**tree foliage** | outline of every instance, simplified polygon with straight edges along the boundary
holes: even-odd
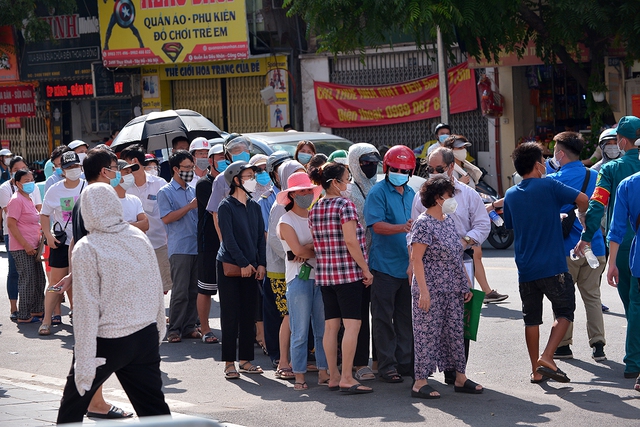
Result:
[[[22,32],[26,41],[31,42],[43,40],[51,36],[51,27],[44,21],[36,16],[36,9],[47,10],[52,14],[61,15],[68,14],[74,12],[76,8],[76,0],[0,0],[0,26],[12,26],[17,30]]]

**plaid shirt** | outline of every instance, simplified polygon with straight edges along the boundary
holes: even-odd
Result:
[[[309,225],[311,229],[317,263],[315,279],[317,285],[322,286],[337,285],[355,282],[363,279],[362,271],[349,252],[343,236],[342,225],[350,221],[357,221],[356,235],[366,261],[367,257],[365,246],[365,231],[359,222],[355,205],[348,199],[337,197],[335,198],[322,198],[314,205],[309,214]]]

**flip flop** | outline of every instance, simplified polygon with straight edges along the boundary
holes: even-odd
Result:
[[[170,343],[180,343],[182,339],[179,334],[175,333],[172,333],[167,336],[167,342]]]
[[[456,386],[454,384],[454,390],[455,392],[472,394],[479,394],[483,393],[484,389],[485,388],[483,388],[479,390],[475,387],[479,385],[478,384],[469,379],[467,379],[462,387]]]
[[[308,388],[308,386],[306,382],[298,383],[300,382],[295,382],[294,385],[294,390],[300,391],[303,390],[307,390]]]
[[[248,361],[244,363],[239,365],[239,371],[240,373],[249,374],[263,374],[263,371],[260,366],[258,366],[251,364],[252,363]],[[248,367],[246,366],[249,365]]]
[[[545,376],[544,375],[541,379],[537,380],[533,378],[534,373],[531,373],[530,376],[530,383],[535,384],[539,384],[544,382],[548,380],[549,378]]]
[[[536,372],[546,377],[548,377],[562,383],[567,383],[571,381],[566,374],[559,368],[556,370],[554,370],[545,366],[537,366]]]
[[[284,369],[280,369],[276,370],[275,376],[277,379],[286,380],[291,380],[295,379],[295,374],[293,373],[291,368],[282,368]]]
[[[86,416],[90,418],[109,419],[116,419],[129,418],[133,416],[133,413],[129,413],[120,408],[116,407],[112,405],[109,411],[105,414],[98,413],[94,412],[87,412]]]
[[[235,365],[230,365],[226,367],[225,368],[224,373],[225,379],[230,380],[239,379],[240,375],[235,368]]]
[[[24,321],[20,319],[17,320],[17,323],[27,324],[32,323],[38,323],[42,321],[41,317],[33,316],[27,321]]]
[[[219,341],[217,337],[215,336],[213,332],[210,331],[205,334],[201,337],[202,342],[207,344],[218,343]]]
[[[359,387],[365,387],[358,383],[354,385],[349,387],[340,387],[340,392],[346,395],[347,394],[351,395],[354,394],[365,394],[372,393],[373,389],[370,388],[366,389],[362,389]]]
[[[318,381],[318,385],[323,386],[328,386],[329,384],[329,380],[330,382],[329,378],[328,378],[323,381]]]
[[[431,395],[432,392],[438,392],[434,388],[429,385],[424,385],[418,390],[420,391],[416,391],[412,389],[411,393],[411,397],[421,398],[426,399],[438,399],[442,396],[438,395]]]
[[[636,380],[634,387],[634,388],[636,391],[640,392],[640,375]]]

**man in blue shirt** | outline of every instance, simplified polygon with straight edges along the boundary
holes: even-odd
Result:
[[[579,290],[585,307],[587,322],[587,332],[592,349],[592,358],[597,361],[607,360],[603,349],[606,343],[600,291],[600,279],[606,263],[604,242],[601,231],[597,230],[591,243],[593,254],[597,257],[600,264],[596,269],[591,268],[584,256],[574,261],[570,257],[570,252],[581,238],[582,226],[578,219],[574,217],[574,222],[569,235],[564,240],[564,251],[569,271]],[[585,144],[581,134],[574,132],[562,132],[554,137],[555,144],[554,151],[555,163],[560,166],[560,170],[549,177],[557,180],[572,188],[582,191],[589,197],[593,194],[596,182],[597,174],[584,166],[579,157]],[[564,337],[554,355],[555,359],[572,359],[573,355],[570,347],[572,343],[573,323],[571,323]],[[575,210],[575,206],[571,204],[562,207],[561,212],[568,213]]]
[[[161,217],[167,232],[168,250],[173,286],[171,296],[169,316],[170,322],[167,331],[167,339],[170,344],[180,342],[182,338],[191,338],[200,339],[201,335],[195,325],[197,318],[196,304],[198,291],[197,250],[197,201],[195,190],[188,184],[194,177],[195,164],[192,156],[187,150],[176,150],[170,157],[169,162],[173,175],[171,181],[157,192],[157,200]]]
[[[413,374],[412,357],[413,335],[411,312],[411,293],[407,270],[409,264],[406,234],[411,228],[411,208],[415,193],[407,183],[415,167],[415,155],[408,147],[400,145],[390,148],[384,156],[383,165],[385,179],[375,184],[371,189],[365,201],[364,210],[365,221],[371,232],[372,240],[369,258],[369,265],[374,277],[371,289],[372,331],[378,354],[378,368],[381,380],[395,383],[403,381],[402,375],[409,375]]]
[[[549,377],[561,382],[569,382],[569,377],[555,365],[553,355],[574,317],[575,301],[573,280],[568,272],[560,219],[561,208],[568,204],[577,204],[580,212],[585,212],[588,206],[588,199],[586,195],[553,179],[543,179],[546,172],[541,147],[535,143],[524,143],[517,147],[512,154],[513,162],[516,170],[523,179],[519,184],[508,189],[504,199],[504,219],[506,228],[514,229],[515,258],[519,277],[519,289],[522,301],[522,308],[525,325],[525,337],[532,369],[530,381],[536,383],[543,381],[543,377]],[[547,345],[540,356],[539,349],[539,326],[542,322],[543,295],[551,301],[555,319]]]

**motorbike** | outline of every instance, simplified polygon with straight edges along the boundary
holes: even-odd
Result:
[[[491,220],[491,230],[487,239],[487,240],[491,246],[497,249],[506,249],[511,246],[514,240],[513,230],[507,229],[504,225],[498,226]],[[489,173],[484,168],[480,168],[482,172],[482,175],[479,181],[476,185],[476,190],[485,204],[490,204],[498,200],[499,196],[496,190],[491,187],[483,178]],[[502,209],[496,209],[496,213],[502,218],[503,216]]]

